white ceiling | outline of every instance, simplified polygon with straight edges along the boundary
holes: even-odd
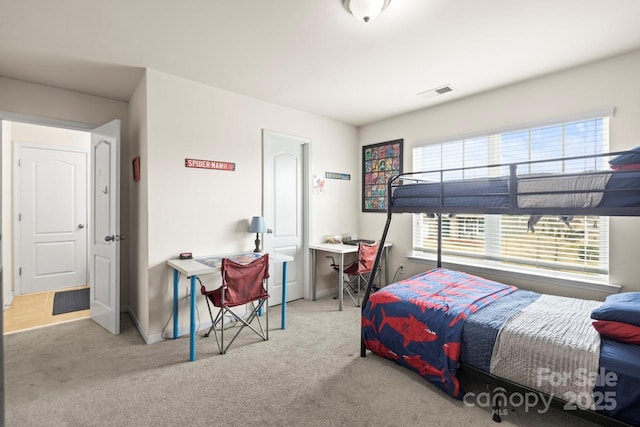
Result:
[[[529,78],[640,48],[640,0],[392,0],[390,6],[375,20],[364,25],[346,12],[339,0],[0,0],[0,76],[35,82],[121,100],[128,100],[139,80],[144,66],[227,90],[358,125],[459,98]],[[429,98],[416,96],[420,92],[447,84],[457,89],[451,93]]]

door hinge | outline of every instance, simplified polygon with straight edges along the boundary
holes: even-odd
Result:
[[[18,159],[18,166],[20,167],[22,165],[21,160],[22,159]]]
[[[20,276],[22,272],[22,268],[20,266],[19,270],[19,274]]]
[[[21,221],[21,213],[19,213],[18,216],[18,221]]]

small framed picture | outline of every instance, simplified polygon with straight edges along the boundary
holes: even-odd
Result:
[[[133,181],[137,183],[140,179],[140,158],[141,157],[137,156],[132,159],[132,165]]]

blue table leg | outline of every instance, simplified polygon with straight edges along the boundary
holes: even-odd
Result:
[[[191,282],[190,305],[190,361],[196,361],[196,292],[196,275],[191,276]]]
[[[282,289],[282,293],[281,316],[281,329],[285,330],[286,320],[286,302],[287,274],[287,262],[283,262],[283,266]]]
[[[174,275],[173,298],[173,338],[176,339],[178,338],[178,317],[179,285],[179,271],[174,269]]]

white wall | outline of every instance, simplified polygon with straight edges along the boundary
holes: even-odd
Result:
[[[128,103],[38,84],[0,77],[0,111],[24,114],[60,120],[84,123],[97,126],[117,118],[121,120],[124,128],[128,126],[127,112]]]
[[[79,131],[25,123],[10,122],[12,129],[12,140],[15,142],[42,143],[51,145],[80,148],[87,148],[90,142],[90,133],[83,131]]]
[[[96,125],[118,118],[122,121],[121,233],[129,236],[121,245],[121,304],[129,305],[145,339],[160,332],[171,311],[170,273],[165,260],[186,249],[201,254],[244,250],[252,246],[253,237],[242,228],[243,222],[262,210],[262,184],[261,131],[265,129],[311,138],[312,174],[323,175],[327,171],[352,174],[352,181],[327,180],[325,193],[311,196],[311,243],[320,242],[325,235],[357,231],[359,199],[357,130],[353,126],[228,92],[149,69],[131,98],[131,111],[129,104],[74,92],[0,77],[0,111]],[[237,172],[184,169],[184,157],[230,161],[237,162]],[[335,279],[325,264],[319,264],[318,290],[335,287]],[[131,158],[141,156],[141,181],[133,183],[131,177]],[[180,323],[186,325],[186,317]]]
[[[165,262],[184,250],[202,255],[247,250],[253,247],[253,236],[246,232],[249,218],[262,212],[262,130],[266,129],[311,139],[312,174],[324,175],[325,171],[348,173],[355,179],[341,182],[328,182],[325,194],[311,196],[311,242],[319,242],[324,235],[357,230],[359,189],[357,179],[358,161],[357,130],[352,126],[314,115],[275,105],[153,70],[147,70],[147,169],[142,176],[148,180],[148,265],[149,334],[154,341],[169,318],[172,301],[172,271]],[[233,162],[237,164],[235,172],[185,168],[184,158],[192,158]],[[181,325],[187,325],[187,301],[183,299]],[[207,312],[204,302],[200,297],[201,322],[206,320]],[[183,280],[181,287],[182,295],[186,292],[187,281]],[[219,278],[204,276],[205,284]],[[324,276],[320,276],[319,288],[323,286]],[[335,278],[329,284],[335,287]]]
[[[141,331],[147,331],[149,326],[149,252],[148,237],[149,233],[148,220],[148,185],[149,181],[147,175],[148,166],[147,143],[147,78],[145,72],[129,102],[129,152],[125,159],[133,159],[133,157],[140,156],[140,182],[131,182],[131,175],[128,179],[131,183],[129,192],[129,208],[128,215],[129,227],[128,244],[130,257],[129,262],[131,269],[128,279],[129,285],[129,307]],[[129,169],[130,164],[126,164]]]
[[[370,124],[360,128],[359,143],[365,145],[404,137],[405,148],[404,159],[405,171],[409,171],[412,164],[412,146],[468,134],[522,124],[552,120],[615,106],[615,115],[610,122],[610,147],[612,151],[623,150],[640,145],[640,78],[640,50],[631,53],[501,88],[470,97]],[[611,218],[610,257],[610,283],[623,286],[623,291],[640,291],[640,270],[636,254],[640,252],[640,218]],[[434,264],[410,263],[405,257],[411,250],[411,214],[396,214],[393,219],[388,238],[394,245],[392,252],[392,271],[402,263],[407,267],[405,276],[432,268]],[[605,296],[598,292],[588,292],[571,288],[552,287],[539,282],[511,283],[538,291],[598,299]],[[359,234],[366,235],[381,235],[386,214],[361,213]],[[510,280],[487,273],[483,275],[496,280]]]
[[[11,195],[11,175],[4,164],[5,159],[11,158],[11,144],[4,141],[11,141],[11,126],[3,122],[1,126],[2,135],[0,137],[0,142],[2,142],[0,160],[0,171],[1,175],[0,180],[1,189],[3,197],[0,198],[1,209],[0,232],[2,235],[1,248],[2,258],[0,262],[2,266],[2,299],[0,303],[2,303],[3,309],[13,296],[12,291],[13,287],[13,283],[11,279],[13,276],[13,269],[7,270],[11,263],[6,259],[8,254],[12,254],[12,241],[8,240],[9,235],[7,233],[10,229],[5,224],[12,224],[10,219],[12,208],[11,204],[12,198],[3,196],[6,194]]]

